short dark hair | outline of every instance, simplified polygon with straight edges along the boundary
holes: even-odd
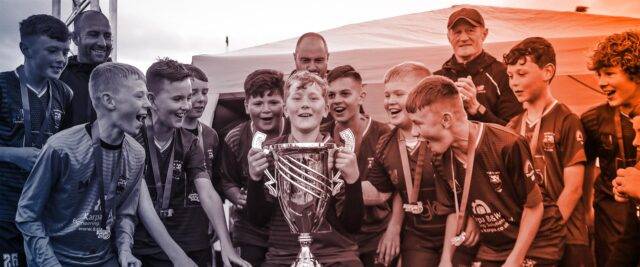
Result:
[[[441,101],[444,99],[451,99],[460,98],[459,93],[453,81],[446,77],[437,75],[433,75],[422,79],[410,93],[407,98],[407,101],[405,107],[408,113],[415,113],[419,110],[425,107]]]
[[[66,25],[60,20],[52,16],[44,14],[39,14],[30,16],[19,23],[19,29],[21,41],[28,37],[34,36],[38,36],[42,35],[57,41],[64,42],[68,41],[71,37],[68,29]]]
[[[531,58],[535,64],[542,68],[548,64],[552,64],[556,67],[556,55],[552,44],[544,38],[540,37],[530,37],[525,39],[513,47],[512,47],[510,51],[503,56],[504,63],[508,65],[515,65],[522,59],[527,60],[527,56]]]
[[[146,75],[147,81],[147,85],[148,89],[152,92],[157,93],[157,84],[162,80],[167,80],[171,82],[183,81],[184,80],[192,77],[188,70],[180,63],[176,61],[169,58],[161,58],[152,64],[147,70]]]
[[[630,79],[637,83],[640,83],[640,31],[634,30],[613,34],[609,36],[604,40],[598,44],[591,57],[591,61],[588,66],[590,70],[595,71],[605,68],[614,67],[618,66],[628,75]]]
[[[273,93],[278,94],[284,97],[284,93],[283,89],[284,85],[284,74],[279,71],[271,69],[259,69],[249,74],[246,78],[244,84],[245,98],[247,99],[250,97],[262,97]]]
[[[359,83],[362,83],[362,78],[360,74],[350,65],[344,65],[336,67],[335,68],[331,70],[327,76],[327,82],[330,83],[340,78],[350,78]]]
[[[76,31],[82,27],[83,18],[96,15],[101,17],[108,22],[107,18],[102,12],[94,10],[85,10],[77,15],[73,21],[74,31]]]
[[[196,79],[204,82],[208,82],[208,79],[205,73],[199,68],[191,64],[184,64],[185,69],[190,73],[192,77]]]
[[[304,39],[309,38],[319,38],[322,42],[325,49],[325,52],[328,53],[328,47],[326,41],[323,36],[318,33],[314,32],[307,32],[299,37],[297,41],[295,49],[295,53],[296,53],[298,52],[298,48],[300,44]]]

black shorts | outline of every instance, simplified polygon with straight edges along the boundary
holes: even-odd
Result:
[[[16,227],[14,222],[0,221],[0,254],[2,257],[2,266],[7,267],[27,266],[22,234]]]
[[[172,267],[173,265],[164,252],[148,255],[133,255],[137,258],[142,262],[142,266],[167,267]],[[211,266],[212,260],[212,251],[210,247],[205,249],[199,250],[186,252],[187,256],[192,260],[200,267],[206,267]]]
[[[565,247],[563,256],[559,264],[560,267],[595,267],[594,258],[591,249],[588,245],[566,244]]]

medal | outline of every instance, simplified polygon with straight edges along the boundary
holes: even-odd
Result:
[[[412,213],[418,215],[416,214],[421,214],[424,210],[423,203],[420,201],[418,201],[414,204],[403,204],[403,208],[405,211],[406,212]]]
[[[466,232],[461,232],[460,234],[454,237],[450,240],[453,245],[457,247],[459,247],[466,239]]]

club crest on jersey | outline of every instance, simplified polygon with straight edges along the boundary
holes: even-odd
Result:
[[[529,159],[527,159],[524,165],[524,172],[525,176],[533,181],[537,180],[536,179],[535,174],[535,169],[533,166],[533,165]]]
[[[500,172],[498,171],[488,171],[487,174],[489,178],[489,180],[495,191],[499,193],[502,192],[503,188],[502,186],[503,186],[502,182],[500,178]]]
[[[213,149],[208,149],[207,152],[208,158],[211,160],[215,159],[214,158],[214,153]]]
[[[491,210],[487,204],[481,200],[477,199],[472,202],[472,210],[474,214],[479,215],[483,215],[491,213]]]
[[[552,152],[554,151],[555,141],[555,136],[553,132],[545,132],[543,135],[543,148],[545,151]]]
[[[183,165],[182,161],[178,160],[174,160],[173,165],[173,176],[175,180],[179,180],[182,172],[182,165]]]
[[[192,202],[200,202],[199,197],[200,196],[196,193],[192,193],[188,195],[189,200]]]
[[[52,112],[53,120],[55,129],[59,129],[61,125],[62,115],[63,117],[63,111],[59,109],[53,109]]]
[[[584,145],[584,138],[582,132],[578,130],[577,132],[576,130],[576,141],[578,142],[582,145]]]
[[[127,178],[123,175],[122,175],[117,179],[116,193],[119,194],[123,193],[126,187],[127,183]]]

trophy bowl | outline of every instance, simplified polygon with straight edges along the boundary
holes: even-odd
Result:
[[[332,143],[288,143],[278,144],[262,147],[262,143],[267,136],[262,133],[256,131],[252,146],[261,149],[273,158],[273,165],[274,175],[265,170],[266,179],[265,186],[271,195],[278,199],[283,215],[289,226],[292,233],[297,234],[301,249],[296,260],[290,265],[296,267],[318,267],[322,265],[316,260],[311,252],[310,247],[312,240],[311,234],[317,231],[324,221],[327,203],[331,197],[339,192],[344,182],[340,177],[340,171],[333,174],[329,167],[329,157],[338,149],[346,149],[353,152],[354,142],[353,134],[349,129],[339,133],[345,141],[345,146],[341,148]]]

